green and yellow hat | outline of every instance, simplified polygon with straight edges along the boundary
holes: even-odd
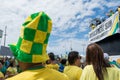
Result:
[[[29,16],[22,25],[22,28],[21,29],[19,38],[17,44],[11,44],[9,45],[11,50],[16,58],[20,61],[22,62],[33,63],[38,63],[43,62],[49,59],[48,54],[47,56],[46,50],[50,33],[52,29],[52,22],[49,16],[43,12],[37,12],[39,13],[35,13]]]

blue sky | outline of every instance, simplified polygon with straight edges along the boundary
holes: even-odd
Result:
[[[106,17],[105,14],[111,9],[113,9],[114,12],[119,4],[120,6],[120,0],[11,0],[0,0],[0,23],[0,29],[4,30],[6,25],[7,27],[7,33],[6,42],[6,46],[8,46],[8,44],[17,42],[20,33],[20,29],[22,24],[27,16],[28,16],[32,13],[43,11],[47,13],[51,18],[53,22],[53,27],[52,32],[50,37],[48,46],[47,51],[49,52],[53,52],[56,54],[64,54],[65,52],[69,52],[72,46],[73,51],[74,50],[79,51],[81,55],[84,55],[85,53],[85,49],[88,43],[88,32],[90,31],[89,24],[90,20],[91,20],[94,18],[99,18]],[[4,36],[1,40],[1,45],[3,45],[4,41]]]

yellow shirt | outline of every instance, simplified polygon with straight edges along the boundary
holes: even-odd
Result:
[[[31,70],[27,70],[21,73],[20,73],[17,75],[13,77],[6,79],[7,80],[69,80],[69,78],[64,74],[52,69],[47,68],[43,68],[41,69]]]
[[[59,69],[59,65],[57,64],[49,64],[45,66],[48,68],[58,70]]]
[[[93,25],[91,27],[93,31],[96,26],[94,25]]]
[[[80,67],[74,66],[66,66],[64,69],[64,73],[68,76],[70,80],[79,80],[81,76],[82,70]]]
[[[98,78],[97,78],[95,73],[93,69],[93,66],[91,65],[87,65],[84,69],[82,73],[81,78],[80,80],[98,80]],[[105,76],[104,74],[104,80],[120,80],[120,70],[116,68],[112,67],[108,67],[110,68],[107,68],[108,76]]]
[[[0,78],[4,78],[4,76],[2,72],[0,72]]]
[[[7,71],[12,72],[10,73],[14,75],[17,74],[17,68],[13,67],[8,67]]]

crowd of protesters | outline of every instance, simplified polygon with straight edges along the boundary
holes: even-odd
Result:
[[[56,58],[55,53],[52,52],[48,53],[49,57],[49,58],[46,62],[42,63],[44,64],[46,68],[49,68],[59,72],[68,76],[69,80],[100,80],[120,80],[120,79],[118,79],[120,76],[117,76],[118,74],[120,75],[120,63],[116,62],[115,60],[111,62],[109,59],[109,55],[107,53],[103,53],[103,51],[100,46],[94,43],[89,45],[88,46],[86,50],[86,61],[82,62],[82,57],[79,52],[75,51],[70,51],[67,58],[60,58],[58,55]],[[3,80],[9,78],[18,74],[22,72],[21,71],[18,64],[17,60],[13,58],[12,58],[5,57],[0,59],[0,80]],[[83,65],[84,63],[84,67]]]
[[[115,11],[111,9],[112,10],[108,10],[110,11],[104,15],[106,16],[101,18],[96,18],[92,19],[90,23],[90,27],[92,30],[103,22],[110,17],[116,12],[118,12],[120,15],[120,6],[118,6],[118,7]],[[119,18],[120,20],[120,17]]]
[[[82,60],[82,57],[78,51],[70,51],[67,58],[61,58],[59,57],[55,58],[55,53],[51,52],[47,54],[46,51],[47,46],[50,33],[51,33],[52,27],[52,21],[48,15],[46,13],[42,12],[37,12],[39,13],[35,13],[29,16],[23,24],[22,27],[20,34],[21,34],[18,40],[17,44],[11,44],[9,45],[11,50],[14,55],[15,58],[8,58],[6,57],[1,59],[0,62],[0,80],[45,80],[120,80],[120,68],[118,67],[113,66],[115,64],[111,64],[111,62],[105,57],[104,52],[100,46],[98,44],[94,43],[88,45],[86,51],[86,61]],[[118,63],[118,65],[119,67],[120,63]]]

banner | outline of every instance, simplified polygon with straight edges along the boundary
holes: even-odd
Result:
[[[89,39],[90,43],[97,42],[109,36],[113,35],[117,33],[120,33],[120,29],[119,20],[119,13],[117,12],[114,14],[109,18],[99,25],[93,30],[90,32],[89,33]]]

